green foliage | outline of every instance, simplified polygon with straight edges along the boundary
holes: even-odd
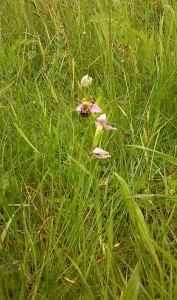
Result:
[[[0,168],[0,299],[124,299],[176,299],[177,295],[176,206],[177,195],[176,140],[177,96],[176,92],[177,72],[176,68],[177,62],[176,45],[177,38],[176,0],[125,1],[113,0],[79,1],[63,0],[42,1],[1,0],[0,27],[0,131],[1,135],[0,146],[1,157]],[[87,74],[94,78],[89,90],[90,98],[87,100],[98,104],[109,117],[109,124],[115,126],[118,130],[110,133],[94,126],[96,116],[91,114],[86,118],[82,118],[75,110],[85,96],[79,84],[82,77]],[[98,161],[92,156],[92,151],[97,145],[110,152],[111,158]]]

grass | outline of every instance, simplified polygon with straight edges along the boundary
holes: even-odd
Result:
[[[0,128],[1,134],[0,147],[1,151],[0,218],[0,248],[1,254],[0,299],[103,299],[107,300],[114,299],[126,300],[133,299],[177,299],[177,269],[176,230],[177,223],[176,204],[177,199],[176,138],[177,96],[176,92],[177,72],[177,57],[176,50],[177,24],[176,17],[177,5],[175,0],[125,1],[79,1],[43,1],[39,0],[29,1],[2,1],[0,19],[0,107],[1,117]],[[75,110],[84,97],[98,104],[108,116],[108,124],[115,126],[118,130],[95,136],[95,114],[83,119]],[[101,161],[94,159],[92,155],[94,143],[109,152],[112,157]],[[93,83],[89,88],[89,95],[77,84],[86,73],[93,77]]]

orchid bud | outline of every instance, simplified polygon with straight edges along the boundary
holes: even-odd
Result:
[[[92,82],[92,77],[89,77],[88,73],[87,75],[86,75],[82,78],[80,83],[81,87],[86,88],[90,86]]]

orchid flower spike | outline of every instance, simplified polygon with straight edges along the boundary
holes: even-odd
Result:
[[[97,120],[95,123],[95,126],[98,127],[99,125],[103,125],[101,126],[106,130],[117,130],[117,129],[113,127],[108,125],[104,122],[106,122],[106,114],[102,114]]]
[[[102,111],[97,105],[90,102],[84,101],[83,103],[79,105],[76,109],[78,111],[80,111],[81,115],[81,116],[86,117],[88,116],[90,112],[95,113],[101,113]]]
[[[80,83],[81,87],[82,87],[86,88],[90,86],[92,82],[92,77],[89,77],[88,73],[87,75],[86,75],[82,78]]]
[[[110,152],[107,152],[102,149],[97,147],[97,148],[94,149],[92,153],[93,153],[95,157],[99,159],[103,159],[111,157],[109,153]]]

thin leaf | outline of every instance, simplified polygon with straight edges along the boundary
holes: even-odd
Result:
[[[168,162],[177,166],[177,158],[174,157],[164,153],[151,149],[147,148],[143,146],[135,145],[129,145],[127,146],[131,147],[147,151],[153,152],[155,154],[159,157]]]
[[[122,300],[135,300],[137,299],[140,287],[139,270],[139,269],[138,262],[128,282],[127,286],[123,295],[121,299]]]
[[[15,215],[20,208],[21,207],[19,207],[9,220],[6,224],[6,225],[0,237],[0,243],[1,241],[0,246],[0,252],[3,246],[3,243],[7,234],[8,230]]]
[[[162,248],[155,242],[154,243],[155,247],[160,251],[169,262],[170,263],[175,267],[177,268],[177,260],[173,257],[167,252]]]
[[[138,193],[139,190],[144,188],[146,184],[146,180],[149,174],[149,167],[146,171],[139,179],[136,183],[135,187],[134,188],[134,193]]]
[[[73,161],[75,165],[85,173],[92,177],[94,176],[84,167],[86,166],[84,166],[79,162],[72,157],[73,156],[68,155],[69,159]]]
[[[76,263],[72,258],[68,256],[68,257],[75,268],[78,272],[79,275],[83,282],[85,286],[85,290],[87,298],[85,299],[93,300],[95,299],[91,289],[86,280],[86,279],[82,273],[79,267]]]
[[[126,182],[122,177],[115,173],[114,173],[121,185],[123,195],[124,195],[126,201],[127,209],[129,213],[133,223],[135,227],[135,229],[137,228],[142,241],[149,251],[154,259],[159,270],[160,273],[161,271],[161,267],[155,250],[153,244],[153,242],[150,236],[148,227],[141,210],[137,204],[135,200],[131,194],[128,186]]]
[[[40,153],[29,140],[26,136],[22,129],[15,123],[14,126],[15,126],[17,130],[24,139],[33,149],[33,150],[39,154],[40,154]]]
[[[98,146],[99,142],[103,129],[102,125],[101,124],[97,126],[94,137],[93,142],[93,149],[94,149]]]
[[[128,186],[125,180],[120,176],[116,173],[114,173],[121,185],[122,192],[124,196],[126,203],[128,212],[129,212],[131,218],[133,223],[135,224],[135,220],[134,209],[135,202],[131,194]]]

